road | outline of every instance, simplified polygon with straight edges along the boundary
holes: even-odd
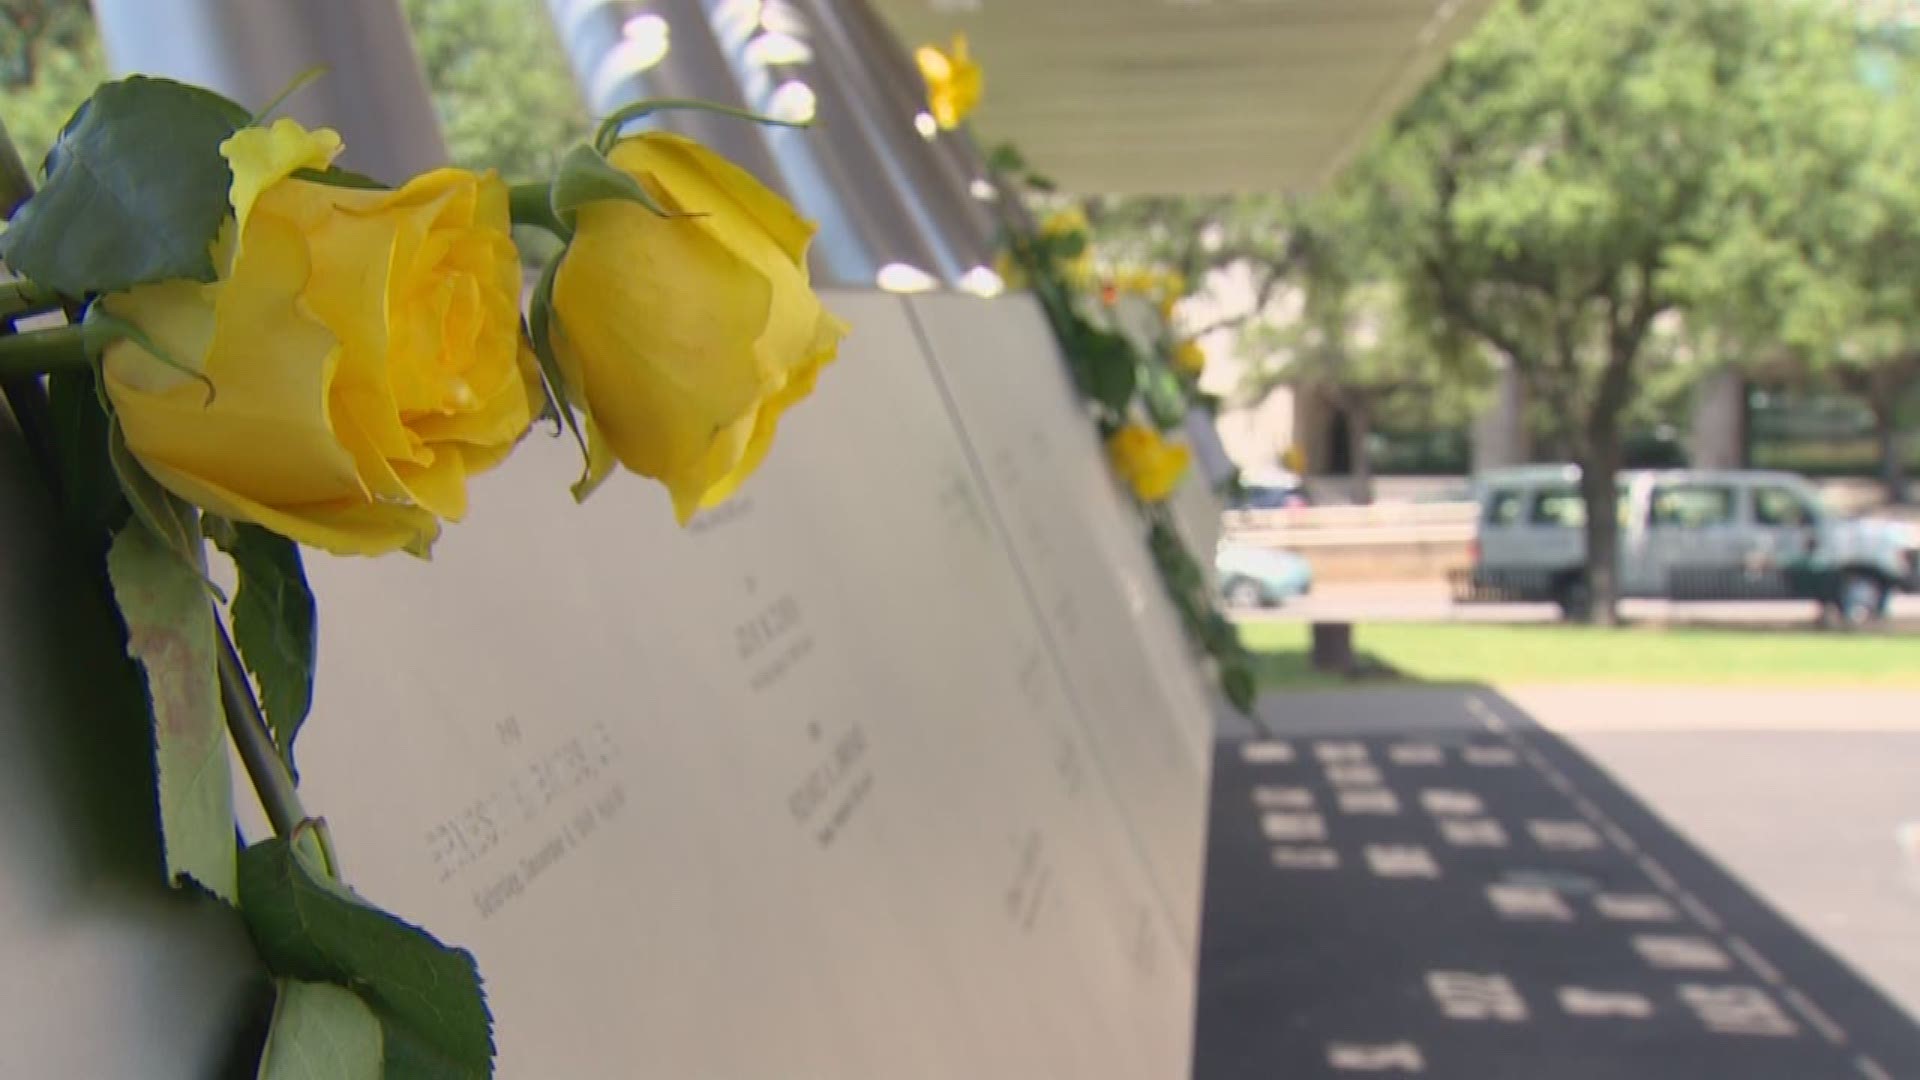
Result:
[[[1542,622],[1558,621],[1558,611],[1552,604],[1454,604],[1444,583],[1398,582],[1394,583],[1328,585],[1317,588],[1314,593],[1270,609],[1235,611],[1236,617],[1285,621],[1405,621]],[[1804,601],[1730,602],[1682,602],[1631,600],[1623,602],[1621,612],[1627,620],[1645,623],[1810,626],[1817,620],[1816,604]],[[1893,626],[1920,628],[1920,595],[1898,595],[1890,603],[1889,620]]]

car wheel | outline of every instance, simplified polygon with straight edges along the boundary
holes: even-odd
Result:
[[[1841,625],[1853,628],[1870,624],[1883,617],[1888,596],[1887,583],[1877,575],[1863,571],[1847,571],[1840,577],[1835,604]]]
[[[1565,577],[1554,589],[1554,599],[1561,611],[1563,619],[1570,621],[1585,621],[1590,615],[1592,604],[1591,590],[1583,575],[1576,574]]]
[[[1254,608],[1264,606],[1265,598],[1263,591],[1257,582],[1246,578],[1239,578],[1228,583],[1224,595],[1229,606],[1241,608]]]

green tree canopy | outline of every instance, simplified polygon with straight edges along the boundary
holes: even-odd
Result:
[[[1906,492],[1899,424],[1920,383],[1920,66],[1902,40],[1829,23],[1819,35],[1779,43],[1797,61],[1764,102],[1765,136],[1743,139],[1733,148],[1731,165],[1716,177],[1712,240],[1675,258],[1675,275],[1701,334],[1765,362],[1792,365],[1830,379],[1866,402],[1875,420],[1888,495],[1901,502]]]
[[[587,116],[545,3],[540,0],[405,0],[404,6],[454,163],[473,169],[495,168],[511,180],[533,179],[552,174],[561,154],[586,135]]]
[[[1698,266],[1723,244],[1731,175],[1758,164],[1742,147],[1795,134],[1778,123],[1784,98],[1835,79],[1835,59],[1852,57],[1853,30],[1836,8],[1781,0],[1509,0],[1493,9],[1346,180],[1388,236],[1396,280],[1443,345],[1474,341],[1503,355],[1534,398],[1565,422],[1588,506],[1584,587],[1596,619],[1614,619],[1617,528],[1613,505],[1623,417],[1653,358],[1699,359],[1687,350],[1656,348],[1662,316],[1679,313],[1692,296]]]
[[[31,170],[37,170],[67,119],[106,74],[105,63],[86,0],[0,0],[0,117],[23,160]]]

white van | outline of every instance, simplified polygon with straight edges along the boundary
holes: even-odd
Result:
[[[1622,596],[1676,599],[1772,599],[1800,597],[1824,600],[1849,625],[1880,618],[1894,590],[1920,591],[1920,530],[1893,522],[1839,519],[1823,507],[1817,489],[1800,476],[1783,472],[1715,470],[1628,470],[1619,474],[1617,508],[1620,531],[1619,577]],[[1474,480],[1479,509],[1473,568],[1462,599],[1551,599],[1570,614],[1584,611],[1588,602],[1583,574],[1585,509],[1576,465],[1491,470]]]

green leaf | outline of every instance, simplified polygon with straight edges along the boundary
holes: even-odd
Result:
[[[1017,147],[1010,143],[1001,143],[992,148],[986,156],[986,167],[992,171],[1012,174],[1023,173],[1027,168],[1027,162]]]
[[[812,120],[787,120],[707,100],[691,98],[653,98],[630,103],[615,110],[599,121],[592,145],[601,152],[608,152],[623,138],[622,129],[631,123],[664,111],[693,111],[718,115],[766,126],[805,128],[811,126]]]
[[[168,879],[188,876],[214,894],[230,901],[236,897],[235,844],[228,756],[216,664],[216,626],[201,575],[138,519],[129,521],[115,539],[107,558],[111,585],[128,633],[128,652],[142,667],[153,718],[161,830]]]
[[[1089,245],[1089,236],[1083,231],[1070,232],[1042,235],[1040,243],[1051,258],[1061,261],[1073,260],[1086,253]]]
[[[569,231],[575,228],[579,208],[594,201],[619,200],[635,203],[660,216],[679,216],[660,205],[633,176],[615,166],[591,146],[580,144],[568,151],[563,158],[551,189],[552,210]]]
[[[51,418],[58,453],[59,493],[63,510],[76,535],[95,548],[90,557],[102,559],[112,536],[128,518],[129,508],[110,457],[111,419],[99,404],[93,370],[53,372],[47,379]]]
[[[1188,408],[1186,394],[1177,375],[1165,365],[1154,365],[1146,372],[1141,391],[1149,415],[1158,429],[1163,432],[1179,429],[1184,423]]]
[[[68,296],[77,297],[170,278],[212,280],[216,274],[209,249],[228,210],[229,168],[217,150],[220,143],[249,121],[247,111],[215,93],[169,80],[137,76],[103,85],[79,108],[49,155],[43,188],[17,210],[0,241],[0,255],[13,271]]]
[[[323,170],[307,168],[299,169],[290,174],[292,178],[337,187],[361,190],[389,190],[389,185],[360,173],[334,166]]]
[[[231,609],[235,644],[259,685],[263,706],[280,753],[292,773],[294,741],[310,709],[316,657],[316,605],[306,579],[298,544],[259,526],[206,517],[207,533],[234,561],[240,582]]]
[[[383,1042],[381,1023],[369,1006],[350,990],[331,984],[281,978],[276,982],[277,996],[257,1080],[382,1080]]]
[[[1243,662],[1222,663],[1219,672],[1219,680],[1222,691],[1228,700],[1241,715],[1251,717],[1255,715],[1258,696],[1257,681],[1249,665]]]
[[[323,76],[326,71],[325,65],[313,65],[296,74],[267,104],[250,117],[249,123],[256,126],[261,125],[270,117],[290,98],[301,89]]]
[[[275,975],[352,987],[382,1021],[390,1060],[387,1075],[487,1078],[492,1075],[493,1047],[491,1021],[473,956],[464,950],[448,947],[423,930],[375,908],[327,878],[313,858],[279,837],[251,845],[240,855],[240,908],[263,960]],[[412,1071],[401,1075],[392,1071],[393,1059],[403,1060]]]
[[[567,254],[564,248],[544,269],[530,297],[528,315],[528,335],[542,375],[542,381],[554,419],[572,433],[583,457],[583,473],[575,488],[587,485],[591,471],[589,446],[571,403],[565,378],[559,364],[553,343],[554,336],[565,332],[554,316],[552,295],[558,267]],[[577,489],[576,498],[584,497]]]
[[[1125,415],[1134,395],[1137,377],[1137,361],[1131,345],[1120,335],[1081,323],[1069,348],[1074,373],[1083,393],[1116,415]]]

